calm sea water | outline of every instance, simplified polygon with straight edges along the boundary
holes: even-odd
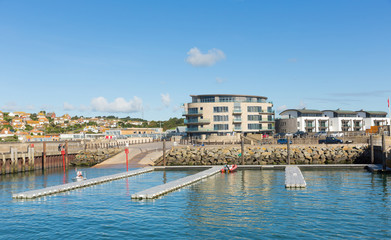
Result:
[[[51,172],[44,175],[36,173],[0,176],[0,238],[5,239],[142,239],[280,239],[391,239],[391,176],[369,173],[365,171],[334,170],[330,171],[304,171],[303,173],[308,185],[307,189],[295,190],[284,189],[284,171],[241,171],[231,174],[219,174],[175,192],[170,193],[154,201],[137,201],[130,198],[132,193],[195,173],[183,171],[158,171],[64,193],[27,201],[12,200],[12,193],[55,185],[70,181],[75,172],[71,170],[65,176],[60,172]],[[121,172],[124,169],[86,169],[89,178]]]

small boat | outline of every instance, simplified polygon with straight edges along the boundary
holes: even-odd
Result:
[[[224,168],[221,169],[221,171],[222,173],[227,172],[227,173],[231,172],[236,171],[236,170],[238,166],[235,164],[231,165],[225,165]]]
[[[75,181],[82,181],[87,179],[86,176],[85,172],[79,171],[77,171],[76,177],[72,179]]]

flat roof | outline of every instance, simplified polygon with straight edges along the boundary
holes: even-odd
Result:
[[[387,115],[387,112],[381,111],[369,111],[362,110],[358,111],[355,112],[365,112],[370,114],[383,115]]]
[[[357,112],[349,110],[344,110],[339,109],[335,110],[325,110],[322,112],[329,111],[334,112],[340,114],[357,114]]]
[[[318,114],[322,114],[322,111],[318,110],[311,109],[307,109],[303,108],[305,109],[288,109],[281,112],[280,115],[284,113],[284,112],[291,111],[296,111],[298,112],[311,114],[312,113]]]
[[[245,95],[229,94],[204,94],[202,95],[189,95],[192,97],[200,97],[217,96],[224,96],[241,97],[251,97],[260,98],[267,99],[267,97],[261,96],[249,95]]]

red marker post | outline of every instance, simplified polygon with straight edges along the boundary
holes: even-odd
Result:
[[[65,174],[65,149],[62,149],[61,152],[63,159],[63,168]]]
[[[126,160],[126,171],[128,171],[128,159],[129,149],[127,148],[125,148]]]

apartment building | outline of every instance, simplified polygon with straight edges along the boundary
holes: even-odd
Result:
[[[273,134],[274,130],[274,116],[273,103],[267,101],[267,97],[260,96],[244,95],[212,94],[214,95],[190,95],[193,102],[184,104],[184,111],[186,130],[188,136],[197,136],[214,134],[223,135],[232,135],[236,132],[245,134],[250,133]]]
[[[276,119],[276,132],[291,133],[298,131],[311,132],[335,132],[364,131],[371,128],[371,126],[380,126],[389,125],[390,121],[387,117],[387,113],[380,111],[366,111],[362,110],[358,111],[343,110],[339,109],[335,110],[322,110],[324,111],[302,108],[304,109],[289,109],[280,113],[281,119]]]

